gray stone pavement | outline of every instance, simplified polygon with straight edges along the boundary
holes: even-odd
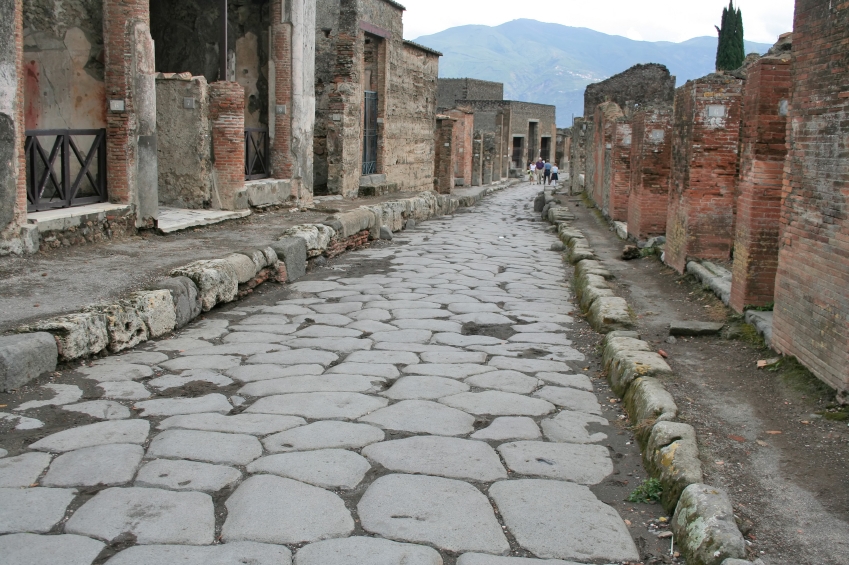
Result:
[[[588,379],[579,372],[584,355],[572,346],[574,300],[559,253],[548,251],[555,238],[542,223],[521,221],[537,189],[525,185],[497,195],[470,212],[422,224],[389,247],[361,250],[341,258],[339,270],[324,270],[290,286],[212,313],[173,336],[124,355],[95,362],[74,375],[102,391],[100,400],[73,384],[47,385],[45,400],[91,423],[49,434],[19,453],[0,451],[0,553],[26,565],[105,562],[111,565],[209,564],[384,565],[516,565],[538,563],[608,563],[640,560],[622,517],[589,490],[613,473],[613,464],[598,425],[607,425]],[[32,418],[40,405],[7,406],[7,414]]]

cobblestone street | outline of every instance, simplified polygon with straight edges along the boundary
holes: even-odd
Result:
[[[426,222],[396,236],[395,244],[353,252],[302,280],[212,312],[172,337],[79,368],[89,385],[45,384],[51,391],[38,399],[0,409],[18,428],[34,427],[45,405],[80,416],[75,427],[49,434],[32,444],[0,445],[0,509],[0,561],[10,564],[209,565],[244,563],[259,565],[503,565],[533,563],[531,556],[555,563],[603,563],[639,561],[638,550],[621,516],[588,488],[603,482],[615,471],[603,430],[613,431],[593,391],[583,353],[574,347],[574,301],[561,255],[548,249],[559,240],[527,209],[540,187],[524,185],[495,195],[470,212]]]

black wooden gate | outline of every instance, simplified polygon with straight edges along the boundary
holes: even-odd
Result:
[[[27,130],[25,148],[27,172],[27,212],[86,205],[107,201],[106,164],[106,129],[94,129],[90,130]],[[87,150],[83,140],[87,138],[91,138]]]
[[[245,128],[245,172],[246,180],[251,180],[267,178],[270,176],[269,157],[268,153],[269,141],[268,129],[264,127],[258,128]]]
[[[362,169],[362,175],[368,175],[375,174],[377,170],[378,134],[378,97],[377,92],[369,91],[365,91],[364,116],[363,162]]]

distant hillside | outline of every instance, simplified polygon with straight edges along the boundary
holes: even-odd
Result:
[[[714,72],[717,37],[699,37],[680,43],[635,41],[624,37],[604,34],[593,30],[520,19],[495,27],[471,25],[452,28],[436,34],[419,37],[415,41],[444,53],[440,63],[440,76],[448,78],[470,77],[505,83],[505,98],[557,105],[559,127],[571,126],[571,117],[583,115],[583,91],[588,84],[606,79],[639,63],[664,63],[678,79],[678,84]],[[772,45],[746,42],[746,52],[765,53]]]

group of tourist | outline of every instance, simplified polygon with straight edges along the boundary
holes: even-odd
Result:
[[[548,161],[539,158],[536,163],[530,162],[528,168],[529,180],[534,184],[552,185],[556,187],[559,179],[559,170],[556,164],[549,163]]]

